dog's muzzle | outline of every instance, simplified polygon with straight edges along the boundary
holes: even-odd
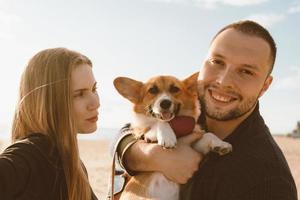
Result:
[[[159,104],[159,112],[154,112],[151,104],[149,107],[149,112],[151,115],[153,117],[160,120],[165,121],[169,121],[173,119],[176,116],[180,109],[180,104],[173,103],[172,101],[168,99],[163,99]]]

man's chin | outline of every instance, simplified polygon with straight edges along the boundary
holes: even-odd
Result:
[[[237,108],[226,112],[210,112],[210,110],[208,109],[206,109],[206,116],[214,120],[221,121],[227,121],[236,120],[241,118],[245,116],[246,115],[250,114],[253,109],[254,109],[255,105],[251,107],[249,107],[251,108],[246,110],[248,111],[244,111],[244,112]]]

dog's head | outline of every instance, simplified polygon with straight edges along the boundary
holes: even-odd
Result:
[[[179,80],[172,76],[157,76],[152,78],[145,83],[125,77],[119,77],[114,80],[114,85],[118,92],[124,97],[131,101],[134,105],[134,112],[158,119],[164,121],[169,121],[177,115],[184,115],[193,117],[196,120],[200,113],[198,98],[197,87],[197,81],[199,72],[197,72],[187,78],[183,80]]]

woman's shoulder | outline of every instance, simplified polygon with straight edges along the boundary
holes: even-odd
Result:
[[[27,160],[38,160],[36,161],[46,160],[53,164],[56,163],[58,157],[58,153],[56,147],[48,136],[41,134],[33,134],[23,139],[18,141],[6,148],[2,154],[2,155],[7,156],[17,156]]]
[[[27,137],[17,141],[8,147],[7,147],[5,151],[13,151],[21,149],[23,151],[34,151],[38,150],[44,152],[52,148],[52,146],[50,138],[48,136],[41,134],[36,134],[38,133],[34,134],[33,134]]]

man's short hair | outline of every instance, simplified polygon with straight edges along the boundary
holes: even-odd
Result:
[[[224,31],[231,28],[238,31],[251,36],[255,36],[260,38],[264,40],[269,44],[271,51],[271,64],[269,73],[271,73],[272,72],[276,57],[277,47],[276,49],[276,44],[273,38],[267,29],[262,26],[259,24],[253,21],[247,20],[243,20],[245,21],[239,21],[228,25],[224,27],[214,36],[212,41],[214,41],[217,36]]]

